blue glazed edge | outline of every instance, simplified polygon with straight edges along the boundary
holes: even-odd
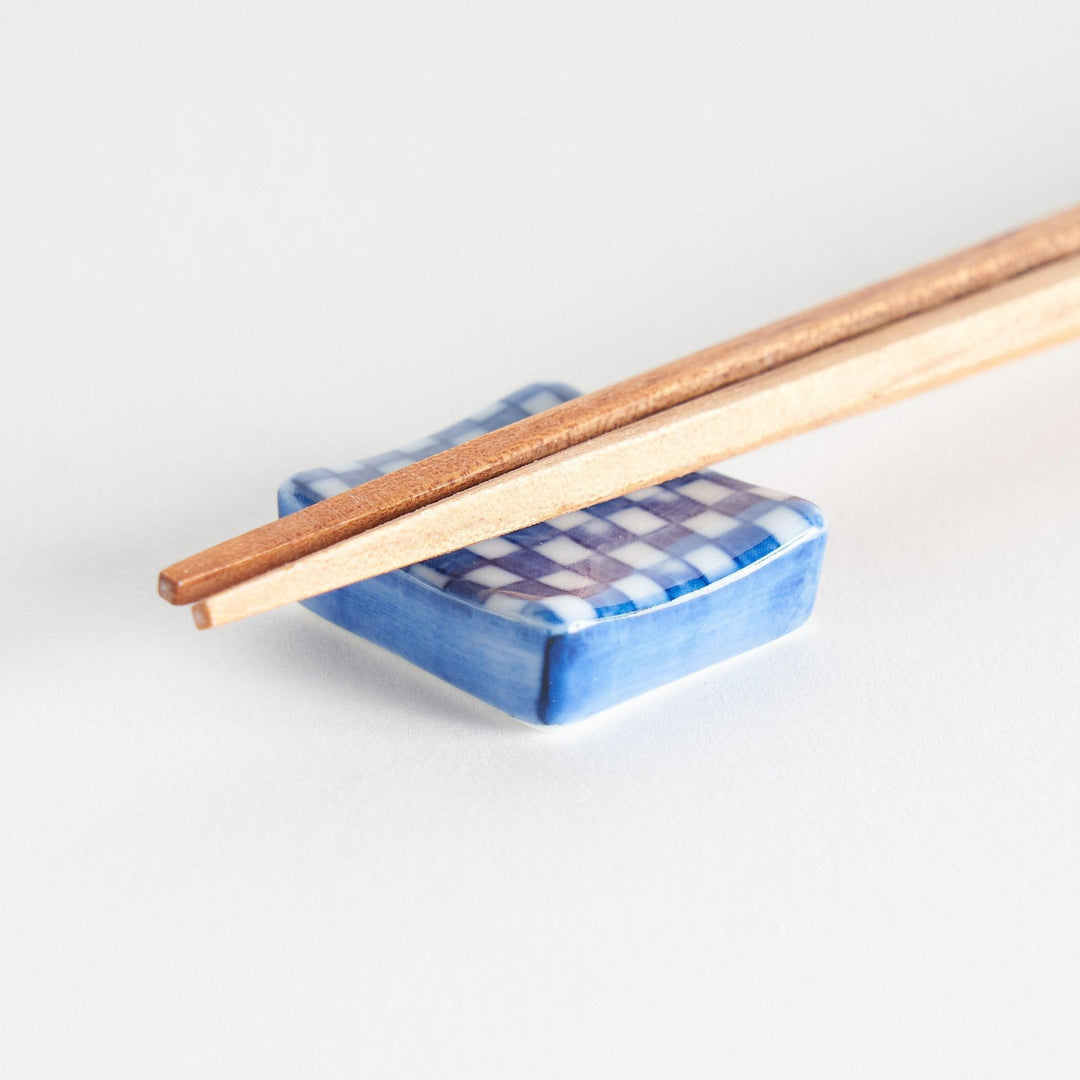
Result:
[[[381,646],[518,719],[532,724],[543,723],[537,710],[544,678],[544,664],[552,628],[480,609],[403,571],[394,571],[301,602],[309,610],[355,634]],[[282,513],[292,512],[284,491],[278,495]],[[460,650],[460,643],[467,642],[467,654]]]
[[[808,620],[815,602],[827,532],[823,522],[815,533],[803,540],[779,550],[750,567],[707,588],[658,607],[598,622],[551,637],[546,657],[544,689],[537,712],[540,723],[555,725],[576,721],[788,634]]]
[[[381,646],[525,723],[556,726],[578,720],[789,633],[808,619],[813,607],[827,533],[824,519],[815,505],[799,501],[814,527],[801,541],[784,546],[739,572],[664,605],[588,623],[564,625],[546,624],[480,609],[404,571],[395,571],[306,600],[304,606],[326,619]],[[290,480],[278,492],[279,513],[284,515],[304,507]],[[445,643],[468,641],[468,656]]]

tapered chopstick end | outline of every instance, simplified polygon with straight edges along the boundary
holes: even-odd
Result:
[[[180,602],[178,586],[177,582],[169,575],[167,571],[162,571],[159,575],[157,588],[160,596],[170,603],[177,604]]]

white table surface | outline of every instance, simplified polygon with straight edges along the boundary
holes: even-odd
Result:
[[[795,635],[570,729],[536,733],[296,607],[202,635],[153,591],[159,567],[273,516],[276,484],[295,469],[390,449],[536,378],[592,389],[1080,200],[1080,8],[1039,0],[1015,7],[956,2],[908,5],[347,4],[10,5],[0,33],[0,438],[3,444],[0,816],[0,1070],[6,1076],[1075,1076],[1080,998],[1080,346],[1072,345],[731,462],[732,474],[815,500],[832,531],[817,612]]]

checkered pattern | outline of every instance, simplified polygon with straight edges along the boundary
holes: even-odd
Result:
[[[592,621],[652,607],[704,587],[743,568],[822,527],[818,510],[803,500],[760,488],[706,469],[411,566],[405,571],[467,602],[498,613],[559,625]],[[481,413],[401,450],[332,468],[311,470],[293,477],[296,493],[304,503],[312,503],[577,395],[571,388],[556,384],[535,384],[505,398]]]

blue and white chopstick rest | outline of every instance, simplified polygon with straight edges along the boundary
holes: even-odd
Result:
[[[551,725],[574,721],[786,634],[807,620],[814,602],[826,535],[824,517],[815,505],[707,469],[304,601],[311,610],[526,722]],[[342,466],[298,472],[279,489],[279,512],[283,515],[577,395],[558,383],[526,387],[464,421],[404,449]]]

